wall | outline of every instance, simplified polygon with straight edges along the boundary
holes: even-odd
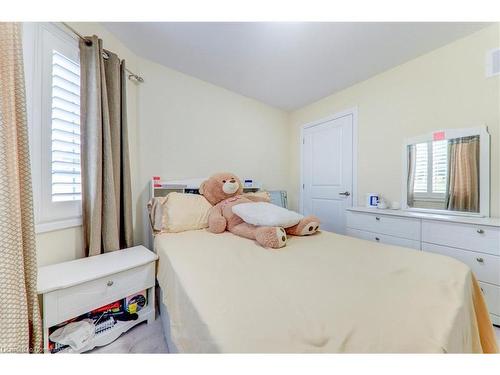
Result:
[[[178,179],[204,177],[219,171],[231,171],[243,178],[250,177],[265,184],[264,188],[275,189],[288,189],[288,162],[289,134],[287,113],[240,95],[178,72],[147,60],[141,60],[139,65],[141,73],[146,82],[139,87],[139,115],[140,121],[139,144],[139,163],[140,167],[139,185],[142,189],[137,209],[143,208],[149,198],[149,181],[154,174],[164,179]],[[148,233],[147,220],[143,215],[143,232]]]
[[[298,208],[300,171],[300,129],[303,124],[318,120],[340,111],[354,107],[358,107],[358,204],[363,204],[364,195],[369,192],[379,192],[389,200],[401,201],[402,146],[405,139],[439,129],[469,127],[487,125],[491,136],[491,215],[500,216],[500,108],[500,76],[485,78],[485,57],[487,51],[499,46],[499,24],[494,24],[471,35],[408,62],[291,113],[290,183],[292,187],[289,194],[292,207]]]
[[[82,231],[81,227],[74,227],[66,229],[43,233],[36,234],[38,262],[39,266],[71,260],[84,256],[82,241]],[[134,72],[137,70],[137,57],[128,49],[115,37],[104,28],[98,24],[94,23],[70,23],[71,26],[84,35],[90,35],[95,34],[103,39],[105,48],[117,53],[120,57],[125,59],[127,63],[127,67]],[[137,137],[137,85],[130,80],[127,87],[127,99],[128,111],[131,165],[131,172],[133,176],[137,174],[138,167],[137,162],[138,149],[136,141]],[[133,182],[132,194],[134,202],[137,201],[137,195],[138,189]],[[141,235],[139,230],[135,235],[139,240]],[[138,215],[134,211],[134,218]]]

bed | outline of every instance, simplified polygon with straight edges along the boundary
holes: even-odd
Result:
[[[467,353],[498,352],[495,336],[486,307],[476,280],[468,267],[449,257],[370,242],[323,231],[309,237],[291,237],[285,249],[268,251],[253,242],[228,233],[212,234],[203,229],[176,233],[162,233],[155,236],[155,249],[160,256],[157,277],[160,288],[160,310],[169,349],[173,352],[190,353],[351,353]]]

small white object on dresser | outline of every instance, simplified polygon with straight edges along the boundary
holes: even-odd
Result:
[[[42,295],[44,348],[45,352],[49,352],[49,328],[50,328],[98,308],[142,291],[147,290],[147,304],[138,312],[138,320],[118,321],[112,327],[98,334],[80,350],[76,351],[66,348],[63,352],[82,352],[90,350],[98,346],[106,345],[137,324],[146,320],[150,323],[155,320],[155,263],[157,255],[143,246],[136,246],[130,248],[62,263],[39,267],[38,272],[38,294]]]
[[[346,217],[347,221],[347,235],[363,239],[420,250],[436,253],[454,258],[464,263],[470,267],[478,280],[488,306],[493,324],[500,325],[500,218],[485,218],[425,213],[400,210],[384,210],[360,207],[347,209]]]

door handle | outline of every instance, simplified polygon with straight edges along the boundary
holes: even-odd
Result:
[[[347,191],[339,193],[339,195],[342,195],[347,197],[351,195],[349,191]]]

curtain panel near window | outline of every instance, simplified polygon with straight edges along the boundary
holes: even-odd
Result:
[[[26,108],[22,47],[21,25],[13,23],[0,23],[0,255],[0,300],[7,304],[0,313],[0,352],[40,352],[42,348],[42,332],[36,284],[37,280],[37,268],[30,160]]]
[[[449,140],[448,145],[448,174],[446,194],[447,209],[455,211],[479,212],[479,161],[480,135],[475,136],[465,137]]]
[[[125,61],[121,61],[116,54],[103,50],[102,41],[97,36],[87,37],[91,42],[80,40],[81,80],[81,146],[82,192],[84,243],[87,255],[90,256],[133,246],[130,166],[129,159],[126,102],[126,86]],[[106,58],[102,57],[105,51]]]
[[[414,187],[415,183],[416,161],[416,144],[408,145],[408,153],[407,151],[408,163],[407,190],[407,205],[413,208],[414,204]]]

